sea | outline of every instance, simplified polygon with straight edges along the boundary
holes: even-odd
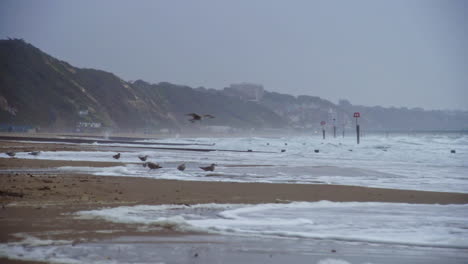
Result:
[[[168,238],[124,237],[113,240],[79,244],[71,248],[66,241],[45,241],[25,236],[24,243],[0,244],[0,255],[67,263],[301,263],[337,264],[356,263],[468,263],[468,204],[420,204],[365,202],[341,202],[319,201],[272,204],[249,204],[149,205],[125,206],[77,212],[76,218],[98,218],[108,222],[129,223],[145,226],[170,226],[177,230],[205,234]],[[460,133],[413,133],[409,134],[370,134],[362,137],[358,145],[354,136],[322,139],[319,135],[276,137],[183,138],[176,135],[170,138],[124,143],[93,143],[102,151],[70,151],[44,152],[37,156],[17,152],[16,158],[33,159],[99,161],[114,161],[112,157],[118,151],[122,153],[120,160],[123,165],[105,168],[81,167],[65,167],[42,169],[42,172],[56,173],[60,172],[83,173],[106,176],[142,177],[191,181],[256,182],[298,184],[329,184],[426,191],[468,193],[468,135]],[[164,168],[151,171],[141,165],[137,155],[148,155],[148,161],[159,163]],[[215,172],[205,172],[198,167],[216,164]],[[185,162],[187,169],[182,172],[175,168]],[[0,154],[0,158],[7,158],[6,154]]]

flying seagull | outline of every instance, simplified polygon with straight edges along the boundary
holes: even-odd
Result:
[[[148,155],[144,155],[143,157],[143,155],[139,155],[138,158],[142,161],[146,161],[148,157]]]
[[[192,117],[192,118],[188,120],[191,122],[200,121],[204,118],[209,118],[211,119],[216,117],[210,114],[208,114],[202,115],[204,116],[194,113],[188,113],[190,114],[185,114]]]
[[[11,151],[4,153],[11,157],[13,157],[17,154],[14,152]]]
[[[149,167],[150,170],[162,168],[159,164],[150,162],[145,162],[143,165],[143,167]]]
[[[119,152],[118,154],[114,155],[113,156],[114,159],[119,159],[121,155]]]
[[[184,171],[186,168],[186,167],[185,163],[183,163],[181,164],[176,168],[180,171]]]
[[[210,166],[204,167],[198,167],[205,171],[214,171],[215,167],[215,164],[211,164]]]
[[[193,123],[193,122],[197,121],[201,121],[202,118],[203,117],[195,113],[190,113],[185,115],[193,117],[192,118],[188,120]]]

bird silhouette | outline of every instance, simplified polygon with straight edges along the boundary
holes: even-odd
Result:
[[[118,154],[114,155],[113,156],[114,159],[119,159],[121,155],[119,152]]]
[[[5,154],[11,157],[13,157],[17,154],[15,152],[11,151],[7,152]]]
[[[36,156],[42,153],[40,152],[42,151],[34,151],[27,153],[30,155]]]
[[[202,115],[204,116],[194,113],[188,113],[190,114],[185,114],[192,117],[192,118],[188,120],[193,123],[196,121],[200,121],[204,118],[209,118],[211,119],[216,117],[210,114],[208,114]]]
[[[211,166],[203,167],[198,167],[205,171],[214,171],[216,165],[214,164],[209,165]]]
[[[142,161],[146,161],[148,157],[148,155],[144,155],[143,157],[143,155],[139,155],[138,158]]]
[[[149,167],[150,170],[162,168],[159,164],[150,162],[145,162],[144,164],[143,162],[143,167]]]
[[[186,168],[186,167],[185,163],[183,163],[181,164],[176,168],[180,171],[184,171]]]
[[[202,118],[203,117],[195,113],[188,113],[190,114],[185,114],[192,117],[192,118],[188,120],[193,123],[196,121],[201,121]]]

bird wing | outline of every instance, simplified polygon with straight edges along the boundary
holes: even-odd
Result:
[[[201,116],[195,113],[190,113],[185,115],[192,116],[192,118],[201,118]]]
[[[216,117],[210,114],[205,114],[204,117],[210,118],[214,118]]]

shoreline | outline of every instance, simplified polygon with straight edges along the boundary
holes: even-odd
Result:
[[[0,243],[19,240],[13,235],[20,232],[35,233],[44,233],[61,230],[68,232],[56,237],[67,237],[74,241],[96,239],[126,234],[141,234],[135,230],[135,226],[120,224],[109,224],[102,221],[92,220],[92,225],[87,224],[90,220],[85,221],[74,219],[70,214],[80,210],[89,210],[120,206],[174,204],[230,203],[258,204],[263,203],[286,203],[296,201],[314,202],[324,200],[336,202],[379,202],[429,204],[468,204],[468,193],[456,193],[378,188],[355,186],[316,184],[261,183],[183,181],[136,177],[110,176],[98,176],[87,174],[76,174],[43,170],[35,171],[21,171],[30,168],[50,168],[66,166],[108,167],[126,164],[118,161],[101,162],[5,158],[0,158],[0,169],[4,170],[0,175],[0,227]],[[62,147],[68,147],[74,150],[93,150],[83,146],[12,142],[1,147],[22,149],[60,151]],[[99,229],[108,228],[121,231],[105,235],[98,233]],[[165,233],[178,234],[173,230],[159,230],[157,234]],[[49,223],[51,219],[61,219],[51,226]],[[78,233],[86,230],[85,235],[78,235]]]
[[[74,212],[82,210],[92,210],[107,207],[143,205],[179,204],[189,205],[208,203],[233,203],[240,204],[285,203],[296,201],[304,201],[311,202],[325,200],[337,202],[379,202],[429,204],[468,204],[468,194],[388,189],[338,185],[293,184],[261,183],[206,182],[167,180],[144,178],[109,176],[97,176],[85,174],[56,174],[9,173],[0,175],[0,202],[2,206],[0,210],[0,243],[18,241],[17,233],[35,233],[44,238],[68,239],[74,241],[89,240],[126,235],[141,235],[136,225],[108,223],[101,220],[85,220],[72,217]],[[179,232],[169,229],[161,229],[146,235],[174,235]],[[108,234],[99,233],[99,230],[110,230],[116,231]],[[47,233],[61,231],[65,233],[53,235]]]
[[[314,184],[215,182],[169,180],[138,177],[108,176],[99,176],[87,174],[76,174],[43,170],[35,171],[25,171],[21,169],[36,168],[42,169],[69,166],[106,167],[123,165],[127,163],[116,161],[101,162],[85,161],[0,158],[0,197],[0,243],[9,243],[21,241],[26,236],[32,236],[39,239],[68,240],[72,244],[101,241],[126,236],[174,237],[191,235],[196,233],[181,232],[170,227],[152,226],[143,232],[139,224],[112,223],[97,219],[80,219],[73,215],[76,211],[101,209],[107,207],[143,205],[180,204],[188,205],[208,203],[232,203],[241,204],[286,203],[297,201],[314,202],[324,200],[336,202],[378,202],[424,204],[468,204],[468,193],[458,193],[393,189],[338,185]],[[100,150],[100,146],[32,142],[2,141],[0,151],[4,152],[8,150],[19,151],[93,151]],[[1,263],[41,263],[41,262],[13,260],[0,257]]]
[[[222,245],[216,242],[203,242],[198,239],[224,239],[228,242],[232,239],[219,235],[191,232],[182,232],[170,226],[159,226],[108,222],[102,219],[89,219],[77,217],[74,213],[85,210],[93,210],[112,207],[141,205],[180,204],[187,205],[209,203],[243,203],[248,204],[271,203],[288,203],[294,201],[316,201],[325,200],[345,202],[388,202],[407,203],[468,204],[468,194],[415,191],[332,185],[253,183],[197,182],[111,176],[98,176],[82,174],[34,175],[29,173],[20,173],[12,175],[0,174],[0,190],[9,189],[14,185],[17,193],[23,193],[22,197],[15,195],[0,195],[1,206],[0,213],[0,243],[8,243],[19,242],[30,237],[46,240],[67,240],[70,246],[90,243],[120,243],[115,241],[127,237],[136,237],[143,241],[158,238],[161,244],[155,244],[158,251],[176,244],[189,252],[195,251],[215,260],[229,256],[232,263],[253,253],[239,250],[244,247],[244,240],[239,240],[235,245],[238,249],[220,254],[210,251],[200,251],[208,245],[216,247],[226,251],[231,244]],[[317,240],[322,246],[321,257],[341,256],[347,259],[356,254],[345,253],[347,243]],[[45,263],[40,261],[15,260],[0,257],[1,263]],[[391,245],[381,245],[377,252],[383,253],[400,249]],[[287,252],[293,261],[306,260],[307,254],[294,256]],[[411,263],[413,258],[410,254],[402,258],[403,263]],[[254,257],[259,260],[271,253],[260,253]],[[268,243],[260,239],[255,243],[267,247]],[[284,240],[273,240],[278,242],[269,246],[279,246]],[[275,255],[282,254],[280,249],[272,249]],[[194,240],[188,244],[184,242],[187,236]],[[442,254],[446,250],[437,248],[437,254]],[[366,246],[365,251],[376,252]],[[360,259],[368,260],[364,253]],[[282,263],[277,260],[270,263]],[[182,241],[178,244],[174,239]],[[418,250],[426,250],[417,246]]]

